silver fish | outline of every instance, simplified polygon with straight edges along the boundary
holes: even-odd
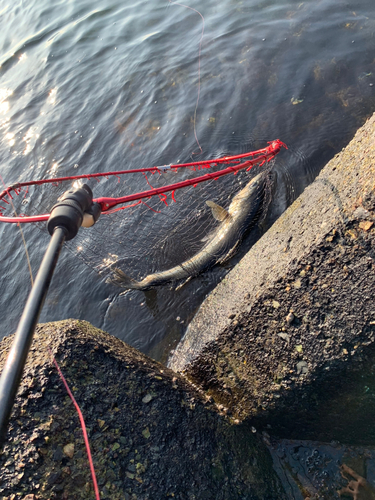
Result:
[[[269,172],[263,171],[251,180],[233,199],[227,210],[211,201],[205,203],[211,208],[214,218],[222,223],[213,233],[204,247],[194,256],[182,263],[168,270],[148,275],[140,281],[134,280],[126,275],[121,269],[114,268],[112,278],[106,279],[108,283],[114,284],[125,289],[135,289],[144,290],[173,281],[185,279],[186,280],[208,268],[212,267],[216,264],[225,262],[235,253],[244,234],[257,214],[262,203],[265,186]]]

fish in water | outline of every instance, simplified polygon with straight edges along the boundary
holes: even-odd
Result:
[[[259,211],[263,202],[265,186],[269,175],[268,171],[264,171],[252,179],[233,199],[227,211],[212,201],[205,202],[211,208],[214,218],[221,222],[202,249],[192,257],[184,262],[168,270],[150,274],[139,282],[127,276],[121,269],[115,268],[112,277],[108,278],[107,282],[126,289],[135,289],[144,290],[173,281],[186,280],[208,268],[212,267],[216,264],[225,262],[235,253],[244,234]]]

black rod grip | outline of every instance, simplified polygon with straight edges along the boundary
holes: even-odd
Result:
[[[12,346],[2,372],[0,380],[0,451],[3,445],[6,433],[8,422],[22,375],[23,370],[30,347],[37,322],[48,290],[61,248],[65,240],[66,234],[66,228],[56,227],[44,256],[18,326]]]
[[[47,224],[47,229],[52,236],[55,227],[64,227],[66,230],[66,241],[67,241],[75,237],[83,221],[84,213],[91,208],[93,198],[93,194],[89,186],[84,183],[81,187],[67,191],[53,207]]]

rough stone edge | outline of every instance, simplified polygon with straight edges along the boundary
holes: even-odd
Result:
[[[199,363],[199,356],[207,345],[217,339],[226,328],[231,328],[237,314],[245,310],[259,295],[263,293],[285,274],[287,269],[297,260],[308,254],[312,245],[318,245],[339,222],[346,222],[352,211],[359,202],[362,193],[371,191],[375,186],[375,113],[357,132],[351,142],[327,164],[313,183],[309,186],[305,190],[206,299],[190,324],[184,337],[169,360],[168,366],[176,371],[185,371],[190,364]]]
[[[20,499],[29,494],[34,500],[56,498],[93,498],[84,451],[61,467],[55,453],[65,454],[62,450],[65,443],[74,441],[80,433],[75,412],[51,363],[48,347],[53,352],[78,399],[85,403],[86,427],[103,433],[104,446],[92,450],[95,463],[100,465],[98,474],[103,475],[103,468],[110,470],[112,475],[102,494],[102,499],[125,500],[140,498],[164,498],[169,495],[181,500],[197,498],[196,494],[204,486],[204,498],[212,498],[207,489],[211,479],[204,474],[199,478],[204,463],[195,463],[194,453],[207,448],[208,452],[218,439],[217,453],[211,456],[210,452],[200,459],[212,465],[212,479],[221,484],[217,498],[225,499],[234,498],[229,492],[234,490],[241,497],[240,488],[249,500],[285,498],[279,480],[273,470],[270,456],[262,441],[251,433],[247,426],[232,424],[185,379],[121,341],[83,321],[66,320],[38,326],[26,365],[10,424],[9,440],[1,455],[0,493],[6,488],[9,499]],[[120,460],[116,456],[121,450],[118,444],[119,435],[101,426],[113,415],[125,419],[128,431],[140,432],[144,426],[141,410],[150,406],[141,399],[140,392],[149,391],[153,383],[159,399],[157,412],[153,417],[160,424],[158,430],[150,426],[151,438],[147,427],[138,438],[152,445],[152,436],[156,436],[157,442],[166,443],[164,466],[164,477],[158,472],[150,491],[145,487],[144,476],[149,472],[141,465],[135,474],[114,466]],[[109,370],[110,378],[123,378],[122,390],[109,398],[106,416],[98,415],[90,402],[94,388],[107,380],[98,379],[97,368]],[[0,367],[5,362],[13,337],[9,336],[0,341]],[[181,438],[191,452],[191,458],[197,469],[193,475],[186,462],[180,458],[187,452],[180,450]],[[123,478],[132,484],[131,491],[121,490],[117,484]],[[30,481],[34,470],[41,471],[35,484]],[[78,469],[79,484],[75,485],[73,468]],[[127,442],[136,436],[123,429]],[[129,404],[134,398],[136,411],[132,411]],[[7,476],[10,481],[10,487],[5,486]]]

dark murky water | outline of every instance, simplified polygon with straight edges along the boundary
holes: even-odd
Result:
[[[193,11],[162,1],[121,2],[117,0],[48,2],[40,0],[9,2],[0,2],[0,172],[6,184],[35,178],[131,168],[188,160],[197,148],[194,137],[193,120],[197,91],[198,45],[202,25],[200,17]],[[203,4],[189,3],[200,10],[206,19],[201,60],[201,91],[196,126],[203,153],[200,158],[244,151],[257,141],[281,139],[290,146],[276,161],[277,182],[267,222],[249,236],[243,248],[248,248],[314,178],[324,164],[350,140],[356,130],[375,110],[375,3],[369,0],[350,2],[331,0],[299,2],[208,0]],[[163,359],[181,336],[188,322],[205,296],[228,270],[220,267],[195,279],[177,292],[166,287],[145,293],[134,291],[122,296],[75,255],[65,251],[62,255],[41,318],[46,321],[72,317],[85,319],[159,359]],[[15,330],[30,284],[21,238],[16,227],[2,225],[0,255],[2,335]],[[134,210],[126,215],[127,233],[133,241],[133,251],[139,241],[140,257],[130,274],[146,274],[159,265],[178,260],[180,251],[177,242],[151,250],[155,235],[169,233],[168,213],[150,220]],[[25,228],[34,273],[49,238],[35,228]],[[101,228],[107,223],[101,219],[99,229],[82,237],[88,245],[101,247],[102,257],[111,250],[111,241]],[[144,190],[143,180],[132,190]]]
[[[363,483],[357,492],[358,500],[370,500],[375,497],[375,488],[370,485],[375,485],[375,453],[373,449],[362,447],[346,446],[337,442],[325,443],[306,441],[281,440],[268,447],[273,457],[274,465],[288,496],[292,500],[303,500],[304,498],[312,500],[331,500],[341,498],[340,491],[348,487],[349,482],[356,482],[357,478],[349,474],[348,470],[344,471],[339,467],[344,464],[361,477],[363,482],[365,477],[368,484]],[[346,491],[345,498],[357,498]],[[354,490],[356,486],[351,484],[350,488]]]

